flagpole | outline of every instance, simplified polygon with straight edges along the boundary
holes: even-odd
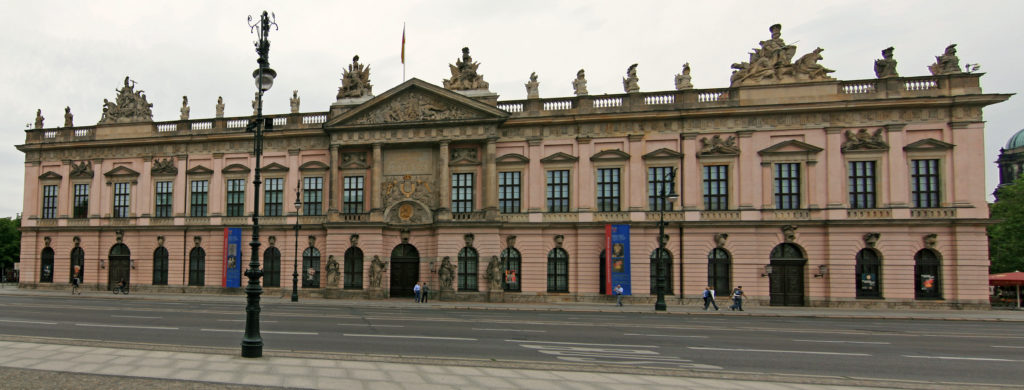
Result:
[[[401,45],[401,58],[403,69],[403,83],[406,79],[405,64],[405,22],[403,22],[402,47]]]

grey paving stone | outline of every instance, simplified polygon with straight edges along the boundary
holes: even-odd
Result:
[[[351,378],[367,381],[384,381],[389,379],[385,373],[380,371],[360,370],[351,370]]]
[[[286,387],[293,388],[302,388],[304,389],[319,388],[316,384],[316,378],[309,376],[287,376],[283,378],[282,385]]]
[[[333,389],[356,390],[364,390],[363,383],[359,381],[348,379],[325,377],[318,378],[318,387],[322,389]]]
[[[392,380],[403,383],[416,383],[423,384],[427,382],[422,376],[417,373],[413,372],[407,372],[397,371],[395,372],[389,372],[388,374]]]

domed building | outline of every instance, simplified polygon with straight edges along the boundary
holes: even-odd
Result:
[[[1010,184],[1019,177],[1024,169],[1024,129],[1017,132],[1010,138],[1005,147],[1000,150],[1000,154],[997,163],[999,167],[999,186]]]

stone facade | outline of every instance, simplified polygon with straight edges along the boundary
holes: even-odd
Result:
[[[626,94],[596,96],[579,90],[571,97],[498,101],[494,95],[411,79],[377,96],[337,100],[327,112],[269,115],[276,129],[266,135],[261,176],[274,182],[271,206],[266,191],[260,193],[261,252],[273,246],[281,259],[272,293],[290,294],[293,260],[320,278],[302,286],[303,293],[331,297],[382,297],[402,294],[409,280],[426,280],[443,299],[522,302],[610,300],[601,282],[606,224],[630,224],[632,300],[653,301],[650,286],[660,213],[652,204],[653,173],[677,169],[669,185],[681,196],[665,210],[670,303],[695,303],[709,282],[725,289],[741,284],[753,303],[869,307],[981,307],[987,305],[987,252],[982,107],[1006,100],[1010,95],[981,93],[980,74],[961,73],[846,81],[832,79],[824,69],[815,77],[783,77],[756,83],[731,81],[731,88],[638,92],[624,79]],[[21,262],[22,287],[67,287],[73,262],[81,257],[85,286],[107,289],[116,272],[127,272],[134,287],[164,291],[222,291],[223,228],[251,225],[253,168],[252,135],[244,131],[250,117],[151,122],[145,100],[140,98],[143,113],[121,114],[123,103],[106,103],[106,118],[97,126],[49,128],[26,129],[25,187]],[[502,269],[516,271],[512,280],[490,282]],[[441,276],[452,279],[453,291],[441,291]],[[553,199],[550,189],[568,189],[566,197]],[[459,66],[477,65],[465,52]],[[709,281],[712,256],[720,266]],[[332,255],[341,275],[327,268]],[[303,203],[299,214],[292,205],[298,195]],[[127,81],[121,95],[136,93]],[[551,183],[564,176],[564,187]]]

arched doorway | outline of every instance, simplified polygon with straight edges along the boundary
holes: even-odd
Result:
[[[311,246],[303,251],[303,258],[302,271],[302,288],[320,288],[320,251],[316,248]]]
[[[770,292],[770,306],[804,306],[804,270],[807,260],[802,249],[797,244],[784,243],[777,246],[772,250],[770,258],[771,272],[769,276]]]
[[[277,247],[269,247],[264,252],[264,270],[263,287],[280,287],[281,271],[281,254]]]
[[[118,243],[111,248],[109,254],[108,267],[108,278],[107,289],[112,290],[114,286],[122,280],[129,285],[131,284],[130,274],[131,266],[130,250],[124,243]]]
[[[915,254],[915,299],[941,299],[941,268],[940,255],[936,251],[927,248],[919,251]]]
[[[732,290],[730,277],[731,275],[731,256],[727,250],[719,248],[713,248],[708,255],[708,286],[711,286],[715,291],[717,296],[729,297],[731,290]]]
[[[40,283],[53,283],[54,259],[54,252],[52,248],[46,247],[42,250],[40,260]]]
[[[69,279],[75,279],[76,273],[80,283],[84,283],[85,270],[84,265],[84,250],[78,246],[72,249],[70,256],[70,268]]]
[[[419,280],[419,254],[417,249],[413,245],[404,243],[396,246],[391,253],[390,266],[390,297],[409,297],[413,296],[413,287]]]

